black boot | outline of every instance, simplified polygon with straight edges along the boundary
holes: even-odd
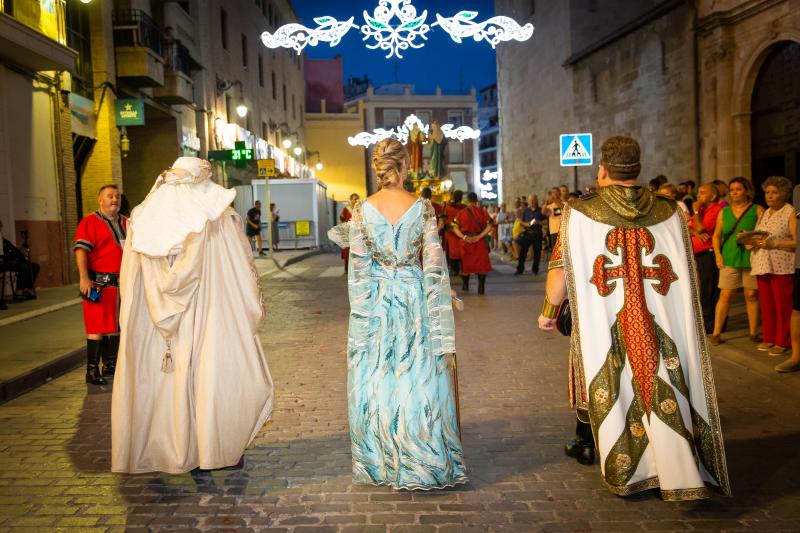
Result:
[[[462,282],[462,290],[465,291],[469,291],[469,286],[470,276],[468,275],[461,275]]]
[[[106,382],[102,376],[100,370],[100,352],[101,340],[87,339],[87,363],[86,382],[95,385],[104,385]]]
[[[119,348],[119,335],[110,335],[105,337],[104,335],[101,346],[101,358],[103,362],[103,376],[112,377],[114,376]]]
[[[580,464],[587,465],[593,465],[595,457],[595,446],[590,424],[578,420],[576,428],[576,437],[570,442],[565,445],[565,454],[577,460]]]
[[[485,294],[485,290],[486,274],[479,274],[478,277],[479,286],[478,287],[478,294],[481,295]]]

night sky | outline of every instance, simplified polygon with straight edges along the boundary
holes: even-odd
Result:
[[[385,59],[387,51],[367,49],[361,33],[352,28],[337,47],[330,48],[326,42],[314,47],[308,46],[305,51],[309,58],[332,58],[339,54],[343,56],[345,84],[349,76],[362,77],[366,74],[374,86],[397,82],[414,84],[416,92],[432,93],[438,84],[445,93],[466,92],[474,85],[478,90],[496,82],[496,53],[486,41],[477,43],[470,39],[459,45],[452,41],[449,35],[437,26],[431,29],[424,47],[420,49],[411,49],[401,52],[405,59]],[[353,17],[356,24],[363,24],[363,10],[371,16],[379,0],[293,0],[292,4],[305,26],[314,27],[313,18],[325,15],[330,15],[341,21]],[[466,9],[480,12],[476,20],[484,20],[494,15],[494,0],[413,0],[419,17],[424,9],[428,10],[427,24],[435,22],[437,12],[446,18]]]

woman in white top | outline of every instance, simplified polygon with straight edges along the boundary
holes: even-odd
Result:
[[[762,186],[768,207],[757,223],[755,230],[767,232],[765,236],[756,236],[751,242],[754,250],[751,255],[751,274],[757,278],[762,314],[762,343],[757,346],[759,350],[768,351],[770,355],[782,355],[788,352],[791,346],[790,331],[790,322],[792,310],[793,277],[795,269],[794,252],[796,245],[796,211],[787,201],[792,190],[792,183],[784,177],[773,176],[766,179]]]

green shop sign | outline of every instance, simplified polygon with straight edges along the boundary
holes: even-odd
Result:
[[[115,114],[116,124],[118,127],[125,126],[141,126],[145,125],[144,101],[141,99],[117,99],[115,102]]]

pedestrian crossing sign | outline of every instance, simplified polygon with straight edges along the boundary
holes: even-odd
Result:
[[[577,133],[575,134],[565,134],[560,136],[560,164],[563,167],[576,166],[591,166],[593,161],[592,148],[592,133]]]

